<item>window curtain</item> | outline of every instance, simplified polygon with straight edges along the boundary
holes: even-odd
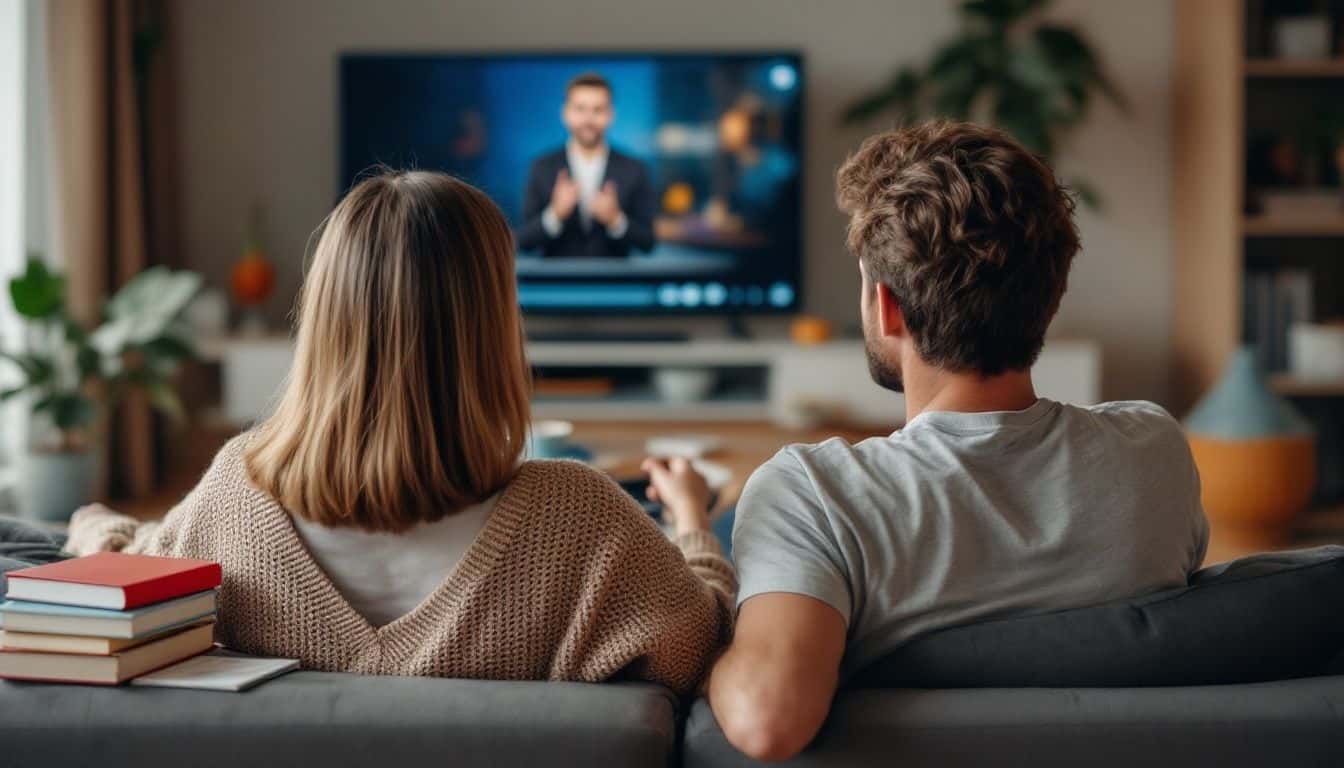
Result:
[[[0,174],[0,349],[13,348],[22,331],[8,299],[7,281],[22,270],[24,254],[24,181],[26,177],[23,136],[26,113],[25,68],[27,22],[24,3],[0,3],[0,167],[25,171]],[[6,510],[14,477],[13,458],[21,449],[25,424],[21,416],[19,402],[0,403],[0,511]],[[0,369],[0,389],[17,383],[17,376],[11,365],[2,365]]]
[[[171,92],[164,46],[167,4],[142,0],[47,0],[51,163],[51,244],[53,261],[67,273],[70,310],[81,323],[95,324],[106,297],[150,264],[172,262],[171,159],[167,102]],[[100,497],[133,498],[151,494],[157,482],[160,446],[154,417],[144,397],[132,396],[108,416]]]

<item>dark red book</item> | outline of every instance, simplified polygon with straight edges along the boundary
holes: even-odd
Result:
[[[219,587],[222,576],[220,564],[199,560],[106,552],[8,573],[8,599],[124,610],[159,602]]]

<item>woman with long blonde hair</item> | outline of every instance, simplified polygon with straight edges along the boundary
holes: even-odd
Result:
[[[359,181],[326,220],[301,293],[295,363],[273,415],[223,448],[197,487],[158,524],[143,524],[96,506],[74,516],[68,548],[80,554],[106,549],[214,560],[223,567],[217,639],[242,652],[299,658],[306,668],[366,673],[499,679],[596,681],[633,676],[689,692],[730,632],[735,576],[707,528],[707,489],[686,463],[647,462],[653,489],[677,524],[672,542],[614,481],[576,461],[522,461],[529,422],[530,379],[516,294],[513,239],[502,213],[481,191],[442,173],[389,172]]]

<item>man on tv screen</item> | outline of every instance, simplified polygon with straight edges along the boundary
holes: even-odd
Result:
[[[653,222],[655,211],[654,195],[644,163],[609,147],[605,134],[614,117],[612,90],[606,78],[591,72],[574,78],[568,83],[561,117],[570,137],[565,145],[532,161],[523,204],[523,224],[518,234],[518,245],[522,250],[537,250],[544,257],[624,258],[633,250],[648,251],[654,246]]]

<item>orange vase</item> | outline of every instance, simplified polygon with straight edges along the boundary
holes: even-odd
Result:
[[[232,273],[232,288],[235,301],[245,307],[257,306],[265,302],[274,288],[275,270],[259,249],[250,248],[244,254],[241,260],[235,264]]]
[[[1316,481],[1316,440],[1311,426],[1288,402],[1271,391],[1251,349],[1243,348],[1235,354],[1218,384],[1200,401],[1185,422],[1188,439],[1200,475],[1203,507],[1212,525],[1227,536],[1264,547],[1286,542],[1291,536],[1293,521],[1312,499]]]
[[[1217,524],[1266,543],[1281,543],[1289,537],[1295,517],[1310,502],[1316,479],[1316,459],[1315,440],[1308,436],[1271,437],[1247,440],[1230,440],[1192,435],[1187,436],[1201,477],[1202,501],[1207,515]]]

